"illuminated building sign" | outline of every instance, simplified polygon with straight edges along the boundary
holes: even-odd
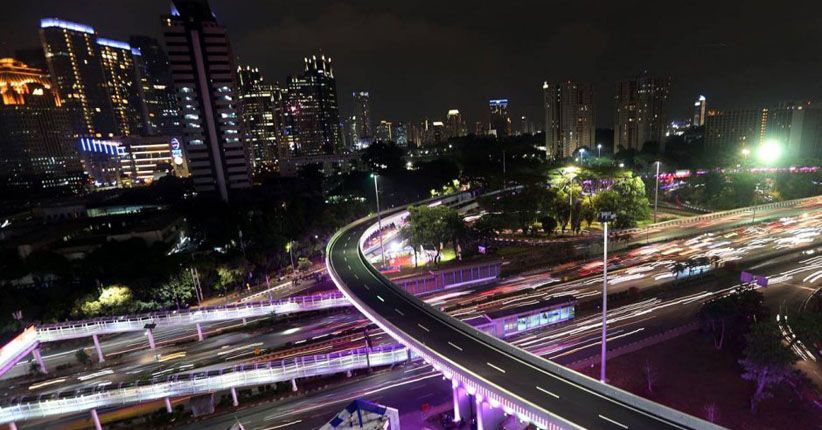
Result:
[[[80,141],[82,150],[85,152],[93,152],[114,155],[121,155],[125,154],[125,149],[120,142],[116,141],[87,138],[81,138]]]
[[[175,164],[179,165],[183,164],[183,154],[179,140],[176,138],[172,138],[170,144],[171,142],[171,153],[173,160]]]

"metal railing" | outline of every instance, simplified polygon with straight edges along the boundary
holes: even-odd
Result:
[[[413,357],[401,344],[383,347],[365,348],[343,352],[300,357],[252,365],[241,365],[205,372],[197,372],[173,375],[162,379],[154,379],[60,393],[47,394],[34,398],[25,398],[0,406],[0,424],[81,412],[97,408],[119,406],[173,397],[196,395],[249,386],[261,385],[309,377],[333,374],[370,367],[389,366],[405,362]]]

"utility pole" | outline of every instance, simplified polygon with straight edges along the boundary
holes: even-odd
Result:
[[[506,151],[502,149],[502,164],[503,180],[502,189],[506,188],[507,179],[506,164]]]
[[[607,321],[607,284],[608,280],[607,276],[608,266],[608,222],[615,220],[615,214],[608,212],[601,212],[599,215],[599,220],[603,225],[603,280],[602,303],[602,317],[601,352],[601,362],[600,381],[606,383],[606,361]]]
[[[385,266],[385,256],[383,240],[382,226],[381,222],[380,205],[379,197],[378,180],[378,175],[373,173],[371,175],[374,180],[375,193],[376,201],[378,224],[378,234],[380,243],[381,261],[381,267],[384,268]]]
[[[657,213],[658,199],[659,181],[659,177],[660,163],[658,160],[656,163],[655,190],[655,191],[653,222],[656,223],[657,221]]]

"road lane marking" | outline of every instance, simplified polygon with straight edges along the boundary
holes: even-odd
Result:
[[[360,280],[359,276],[355,273],[353,274],[356,279],[359,280]]]
[[[507,372],[503,369],[489,362],[486,362],[487,365],[502,373],[506,373]]]
[[[559,399],[559,396],[554,393],[543,388],[539,386],[536,386],[536,388],[540,391],[553,397],[557,399]]]
[[[370,287],[368,287],[368,285],[363,284],[363,286],[365,289],[370,291]]]
[[[418,327],[419,327],[427,332],[430,332],[430,330],[424,326],[418,323]]]
[[[614,420],[599,414],[599,418],[614,424],[622,428],[627,429],[628,429],[628,426],[618,422]]]
[[[385,300],[379,295],[375,296],[382,302],[385,303]]]
[[[395,308],[395,310],[394,308],[395,312],[402,316],[406,315],[401,311],[400,310]]]
[[[456,349],[460,351],[464,351],[462,350],[464,349],[455,344],[449,341],[448,344],[455,348]]]

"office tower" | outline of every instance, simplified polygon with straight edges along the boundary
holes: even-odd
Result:
[[[289,76],[286,89],[284,120],[284,131],[291,154],[295,156],[306,156],[332,154],[341,150],[341,140],[339,122],[339,113],[337,101],[336,84],[330,58],[323,55],[304,58],[305,68],[303,74],[298,76]]]
[[[106,86],[115,121],[115,135],[126,136],[143,132],[144,123],[143,116],[145,109],[141,95],[142,89],[139,80],[135,63],[135,57],[140,55],[140,50],[132,50],[131,46],[126,42],[103,38],[98,38],[96,42],[98,46]]]
[[[710,153],[715,153],[719,150],[734,150],[742,146],[748,146],[757,145],[764,137],[768,119],[768,109],[758,108],[741,108],[724,110],[710,109],[706,113],[704,140],[705,150]]]
[[[182,131],[181,117],[170,69],[168,57],[158,41],[151,37],[138,35],[129,37],[129,44],[139,51],[140,55],[134,56],[142,93],[144,112],[144,133],[151,135],[180,136]]]
[[[377,125],[375,130],[374,137],[376,142],[394,142],[393,129],[393,123],[389,121],[383,120]]]
[[[465,136],[467,133],[466,127],[459,110],[455,109],[450,109],[447,113],[445,125],[446,137],[451,138]]]
[[[822,153],[822,112],[822,107],[816,104],[807,102],[792,102],[780,103],[762,110],[768,114],[763,116],[766,122],[763,141],[774,141],[783,149],[786,157],[800,158],[805,157],[819,157]]]
[[[49,73],[65,106],[71,111],[72,129],[75,135],[106,137],[114,135],[116,131],[114,116],[106,85],[97,37],[94,29],[88,26],[52,18],[41,19],[40,38],[49,68]]]
[[[532,135],[536,133],[536,128],[533,122],[528,117],[524,115],[520,117],[518,128],[516,134],[519,135]]]
[[[435,121],[431,123],[430,132],[431,139],[433,144],[437,145],[443,143],[446,139],[446,135],[445,126],[443,122],[439,121]]]
[[[253,168],[255,173],[275,170],[278,156],[277,135],[278,131],[277,120],[281,114],[281,101],[277,90],[274,85],[265,82],[258,69],[250,66],[240,66],[238,70],[239,86],[239,96],[241,107],[241,115],[246,145],[249,149]]]
[[[402,122],[397,122],[393,128],[393,135],[394,141],[396,145],[402,148],[407,148],[409,143],[408,132],[408,128],[406,124]]]
[[[697,100],[694,104],[694,110],[692,124],[694,126],[703,126],[705,122],[706,112],[706,98],[703,96],[701,94]]]
[[[183,141],[191,175],[196,190],[204,192],[216,191],[224,201],[228,201],[229,190],[251,187],[251,179],[247,150],[241,137],[236,72],[234,57],[225,28],[218,23],[206,0],[173,0],[171,14],[163,19],[164,35],[173,78],[183,119]]]
[[[0,154],[0,182],[9,187],[27,191],[50,190],[72,193],[80,190],[85,180],[72,133],[69,113],[63,106],[57,90],[44,72],[11,58],[2,58],[0,62]]]
[[[374,136],[371,120],[370,97],[368,92],[361,91],[353,93],[354,105],[354,114],[352,118],[355,132],[355,139],[354,144],[356,147],[363,148],[368,146]]]
[[[660,151],[663,150],[664,136],[667,122],[666,115],[668,101],[670,90],[670,78],[651,77],[646,72],[637,77],[618,83],[615,99],[615,126],[614,130],[615,152],[630,149],[640,151],[646,142],[658,142]]]
[[[508,109],[508,99],[493,99],[489,101],[489,131],[499,138],[507,137],[512,134],[512,123]]]
[[[474,124],[474,135],[479,136],[489,135],[488,134],[488,124],[484,122],[480,121],[476,121]]]
[[[544,82],[543,87],[543,96],[545,112],[545,144],[548,158],[562,158],[571,157],[578,149],[583,148],[593,149],[595,145],[595,112],[593,88],[590,84],[572,81]]]

